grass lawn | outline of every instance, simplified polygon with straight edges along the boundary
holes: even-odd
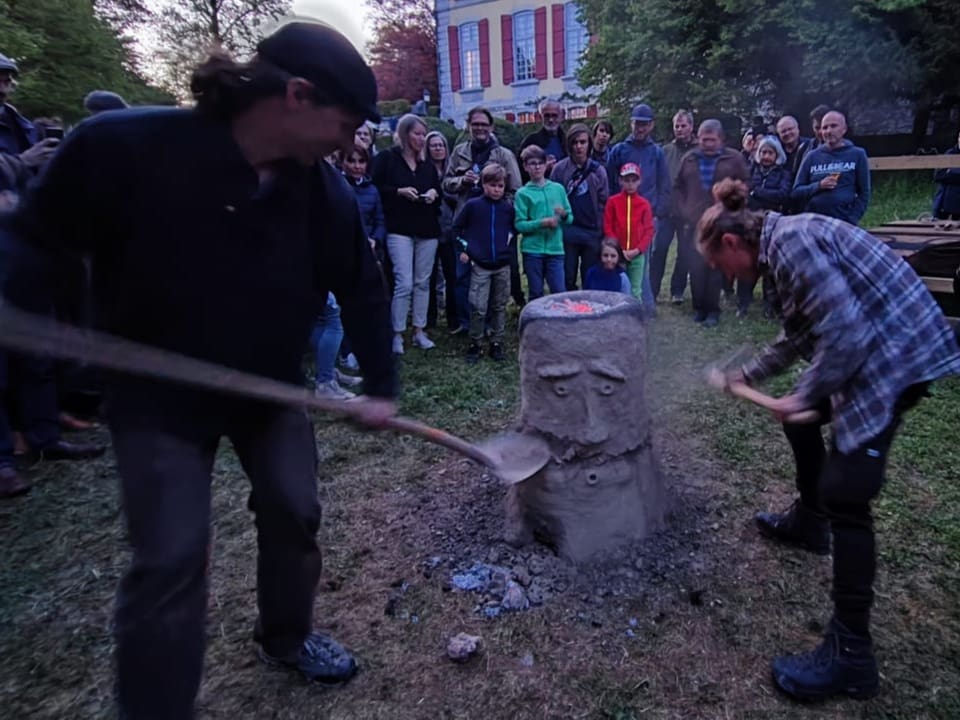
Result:
[[[769,679],[769,659],[776,653],[811,648],[829,616],[830,559],[774,547],[756,536],[751,519],[754,511],[785,506],[793,496],[792,461],[781,431],[762,411],[707,391],[699,369],[744,342],[761,343],[775,335],[776,326],[755,316],[740,322],[728,311],[714,331],[693,325],[687,307],[663,306],[649,330],[648,387],[658,449],[676,508],[664,533],[632,551],[643,574],[615,564],[569,571],[569,588],[532,610],[485,619],[469,594],[449,592],[449,574],[463,562],[505,552],[497,538],[503,490],[472,464],[411,438],[362,433],[320,418],[317,424],[324,522],[320,537],[326,560],[315,620],[357,652],[363,671],[344,688],[324,689],[258,663],[249,637],[255,613],[255,532],[246,506],[247,484],[229,444],[222,445],[213,477],[215,533],[205,677],[199,700],[201,718],[545,718],[911,718],[960,718],[960,445],[960,380],[945,381],[907,419],[892,454],[886,487],[875,507],[880,559],[873,629],[882,676],[882,693],[871,701],[798,706],[776,694]],[[0,529],[5,547],[0,586],[0,716],[12,718],[111,718],[111,618],[112,593],[127,559],[112,456],[100,462],[41,465],[31,474],[38,484],[29,496],[0,504]],[[437,349],[404,355],[402,412],[476,440],[506,428],[518,410],[516,362],[463,364],[464,341],[437,330]],[[928,208],[932,182],[880,178],[868,224],[914,217]],[[451,664],[444,656],[446,638],[462,630],[484,637],[483,653],[465,666]],[[508,358],[516,358],[516,314],[511,315]],[[792,374],[771,385],[778,392],[788,389]]]

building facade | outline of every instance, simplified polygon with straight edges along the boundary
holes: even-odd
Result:
[[[598,111],[593,92],[578,85],[574,75],[589,41],[587,30],[578,19],[579,7],[576,1],[549,3],[535,0],[436,0],[441,117],[454,120],[458,127],[463,125],[469,108],[479,105],[487,107],[496,116],[518,123],[538,122],[537,103],[547,97],[559,100],[566,110],[567,118],[582,119],[597,117]]]

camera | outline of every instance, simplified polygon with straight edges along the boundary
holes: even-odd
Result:
[[[52,126],[46,126],[41,128],[41,139],[53,139],[62,140],[64,137],[64,131],[62,127]]]

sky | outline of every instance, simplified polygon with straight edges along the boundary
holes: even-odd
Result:
[[[366,43],[370,38],[365,23],[365,5],[364,0],[293,0],[293,12],[297,15],[312,17],[321,20],[334,27],[350,39],[359,50],[364,54]]]

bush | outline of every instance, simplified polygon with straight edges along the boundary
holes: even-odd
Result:
[[[402,99],[390,100],[380,101],[377,103],[378,111],[382,117],[396,117],[410,112],[412,107],[409,101]]]

